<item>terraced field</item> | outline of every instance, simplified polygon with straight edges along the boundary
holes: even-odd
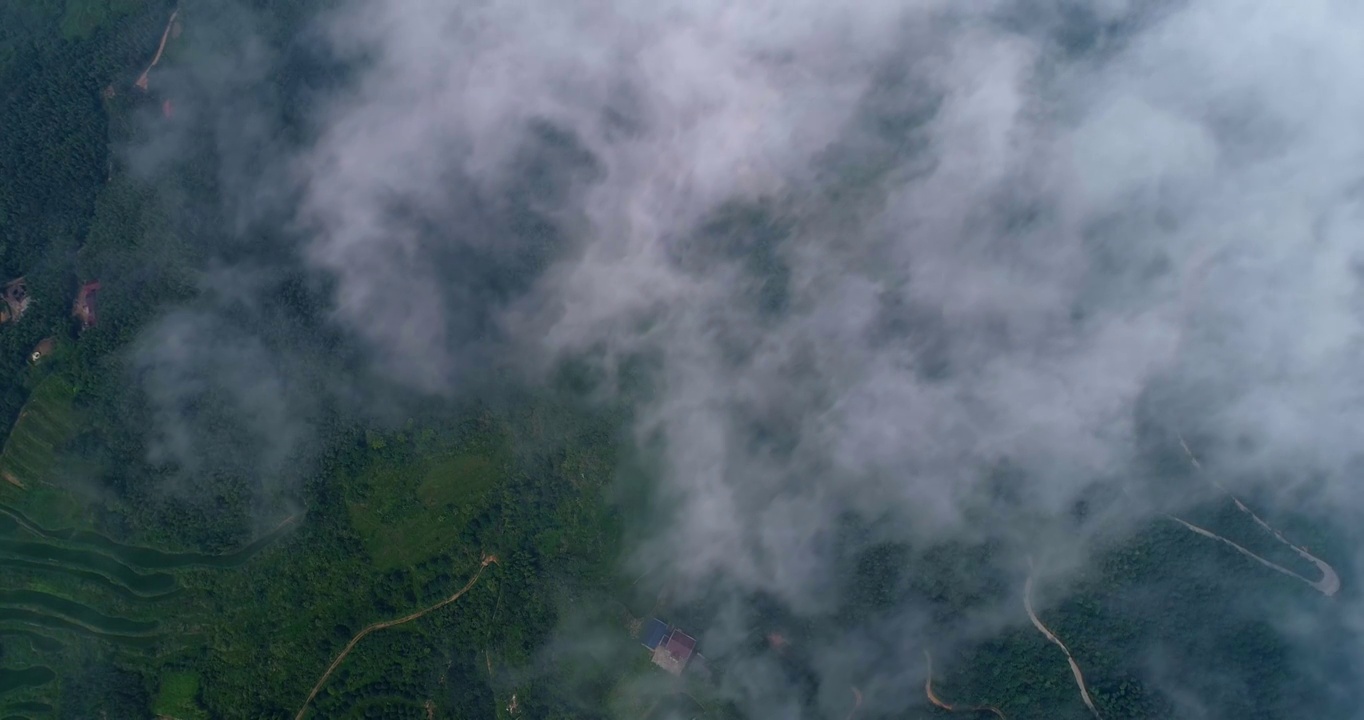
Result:
[[[46,522],[53,525],[73,524],[80,517],[81,507],[56,481],[60,473],[59,460],[61,449],[77,431],[79,419],[72,405],[76,390],[60,376],[51,375],[38,384],[7,436],[0,454],[0,502],[19,504],[40,509]]]
[[[255,541],[229,554],[177,553],[120,543],[77,524],[79,502],[61,485],[60,449],[78,429],[78,419],[71,406],[72,387],[51,376],[36,388],[0,453],[0,575],[5,579],[0,585],[0,718],[43,718],[61,715],[60,688],[61,664],[110,647],[121,656],[162,656],[190,646],[196,630],[177,608],[184,592],[181,574],[199,569],[228,569],[242,565],[262,548],[298,524],[295,516]],[[180,718],[197,717],[194,706],[197,677],[167,678],[161,705],[176,709]],[[74,518],[58,527],[53,518]]]
[[[296,525],[292,520],[238,551],[218,556],[195,553],[172,553],[120,544],[94,532],[40,527],[14,507],[0,505],[0,565],[7,580],[0,587],[0,645],[5,649],[0,664],[0,717],[45,717],[50,711],[36,709],[57,705],[57,672],[49,665],[53,656],[97,642],[111,644],[121,653],[157,655],[178,651],[192,639],[193,629],[174,617],[175,600],[182,591],[177,573],[195,568],[228,568],[239,566],[270,542]],[[170,705],[187,708],[182,692],[171,694]],[[172,686],[191,687],[194,681],[178,677]]]
[[[22,411],[0,454],[0,470],[12,484],[46,483],[51,480],[57,452],[75,430],[76,420],[71,406],[74,390],[69,383],[54,374],[41,382]]]
[[[6,522],[0,522],[0,564],[7,580],[0,589],[0,634],[5,650],[0,675],[0,716],[45,717],[58,704],[57,672],[50,666],[54,659],[97,641],[109,642],[124,652],[156,652],[168,642],[166,623],[157,617],[158,598],[169,597],[176,589],[176,579],[168,574],[153,574],[122,563],[104,548],[71,541],[60,541],[37,535],[5,514]]]

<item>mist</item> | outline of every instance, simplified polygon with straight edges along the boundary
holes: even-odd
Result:
[[[634,439],[651,453],[650,512],[623,571],[663,575],[670,600],[704,618],[703,644],[732,650],[721,690],[754,718],[844,714],[849,684],[866,693],[864,712],[889,715],[923,705],[924,648],[958,648],[1004,632],[1031,631],[1021,601],[1024,577],[1035,568],[1042,612],[1095,572],[1094,560],[1162,522],[1222,498],[1211,480],[1270,516],[1345,542],[1361,515],[1355,428],[1364,423],[1359,242],[1363,222],[1359,174],[1364,11],[1343,2],[985,2],[653,2],[586,0],[549,5],[508,2],[344,3],[316,19],[316,39],[351,75],[311,104],[295,149],[225,182],[245,201],[232,212],[239,229],[264,221],[252,198],[287,216],[291,257],[333,288],[329,320],[365,342],[367,371],[414,393],[443,398],[463,392],[495,366],[541,383],[564,361],[589,362],[603,373],[605,399],[641,372],[648,392],[631,396]],[[936,618],[930,602],[908,601],[804,635],[819,693],[803,703],[773,659],[744,648],[743,639],[773,626],[750,606],[760,596],[790,622],[833,618],[857,591],[847,567],[870,548],[900,546],[919,563],[943,548],[983,553],[970,572],[995,590],[963,617]],[[1302,674],[1329,676],[1338,654],[1311,652],[1327,638],[1353,645],[1364,625],[1359,595],[1346,591],[1330,608],[1275,599],[1237,612],[1271,613],[1294,639]],[[278,392],[279,371],[242,373],[271,364],[251,341],[210,359],[170,355],[240,388],[239,412],[283,428],[301,401]],[[1153,644],[1142,662],[1182,717],[1223,717],[1180,683],[1184,668]],[[158,328],[147,355],[211,351],[177,335],[174,316]],[[161,389],[183,380],[170,365],[147,363]],[[1231,551],[1189,533],[1184,541],[1212,554]],[[1331,557],[1349,585],[1359,560]],[[157,448],[174,453],[179,437],[164,435]]]

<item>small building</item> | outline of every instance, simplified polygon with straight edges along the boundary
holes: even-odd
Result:
[[[654,650],[652,658],[653,663],[676,675],[680,675],[693,654],[696,644],[696,640],[680,630],[674,628],[664,641],[660,642]]]
[[[656,618],[651,618],[645,625],[640,635],[643,645],[651,651],[656,650],[668,633],[668,625],[662,621]]]
[[[30,355],[30,361],[35,364],[51,354],[56,345],[54,338],[50,337],[39,342]]]
[[[0,307],[0,323],[7,322],[16,322],[22,317],[30,302],[24,277],[20,277],[5,284],[0,289],[0,300],[3,300],[3,307]]]
[[[97,319],[95,302],[100,286],[98,280],[84,284],[81,288],[73,305],[72,314],[80,320],[82,329],[88,329],[96,323]]]

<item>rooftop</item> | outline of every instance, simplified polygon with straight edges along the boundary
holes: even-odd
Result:
[[[655,648],[652,659],[655,664],[676,675],[680,675],[692,655],[696,644],[696,640],[680,630],[674,629],[667,639]]]
[[[668,628],[667,624],[656,618],[651,618],[646,624],[641,634],[642,642],[648,649],[653,650],[659,646],[668,632]]]
[[[40,361],[55,349],[55,338],[49,337],[39,342],[30,355],[30,361],[36,363]]]
[[[73,305],[72,314],[80,319],[83,329],[93,326],[96,322],[95,301],[101,284],[97,281],[83,284]]]
[[[28,306],[30,300],[25,283],[24,278],[20,277],[7,283],[0,287],[0,299],[5,307],[0,308],[0,322],[12,322],[20,319]]]

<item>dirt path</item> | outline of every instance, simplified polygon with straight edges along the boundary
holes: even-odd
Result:
[[[1233,542],[1178,518],[1172,518],[1199,534],[1224,542],[1246,555],[1267,566],[1301,580],[1330,598],[1340,589],[1340,581],[1337,574],[1329,564],[1311,554],[1307,550],[1288,541],[1281,532],[1266,523],[1216,481],[1210,481],[1215,486],[1230,497],[1239,509],[1250,516],[1259,526],[1306,560],[1316,566],[1322,574],[1321,580],[1312,581],[1299,574],[1266,560]],[[1187,322],[1203,289],[1203,284],[1221,247],[1209,246],[1195,253],[1188,264],[1181,287],[1179,301],[1181,322],[1176,353],[1184,345]],[[1196,470],[1202,471],[1201,464],[1180,433],[1179,442],[1186,455]]]
[[[1332,566],[1291,542],[1278,530],[1271,526],[1257,515],[1219,483],[1213,480],[1208,480],[1216,487],[1230,498],[1240,511],[1250,516],[1258,526],[1306,560],[1316,566],[1321,573],[1321,579],[1316,581],[1311,580],[1298,573],[1265,559],[1236,543],[1177,517],[1167,516],[1196,533],[1227,544],[1243,554],[1270,568],[1301,581],[1328,597],[1332,596],[1340,589],[1341,583],[1338,575]],[[1202,466],[1181,435],[1179,441],[1186,455],[1195,469],[1201,472]]]
[[[299,511],[288,516],[273,528],[261,537],[265,537],[274,534],[301,517],[305,511]]]
[[[854,706],[845,720],[852,720],[862,703],[862,695],[860,691],[857,687],[853,686],[852,685],[851,690],[853,694],[855,702]]]
[[[1266,559],[1230,540],[1175,516],[1167,515],[1169,519],[1179,523],[1191,531],[1208,538],[1225,543],[1242,554],[1276,571],[1304,582],[1314,587],[1319,585],[1295,572]],[[1333,593],[1322,590],[1328,596]]]
[[[176,20],[178,16],[179,6],[172,13],[163,32],[157,52],[149,65],[139,77],[135,84],[136,87],[144,91],[148,90],[148,76],[151,70],[159,63]]]
[[[457,600],[477,583],[487,566],[498,561],[496,555],[489,555],[484,557],[478,570],[465,586],[451,596],[423,609],[397,619],[375,623],[363,629],[354,636],[319,679],[295,716],[295,720],[302,720],[308,707],[328,678],[339,666],[345,658],[364,637],[376,631],[410,622]]]
[[[1031,592],[1033,580],[1031,569],[1025,582],[1024,599],[1025,608],[1033,624],[1050,641],[1059,647],[1065,655],[1069,664],[1081,694],[1082,700],[1096,718],[1102,719],[1093,702],[1088,692],[1082,672],[1066,645],[1040,621],[1031,604]]]
[[[937,707],[950,712],[968,711],[975,712],[990,712],[1003,720],[1007,720],[1005,714],[996,707],[987,705],[974,705],[957,707],[945,702],[935,694],[932,688],[932,661],[930,652],[925,648],[924,653],[927,664],[927,674],[924,687],[926,695],[931,704]]]

